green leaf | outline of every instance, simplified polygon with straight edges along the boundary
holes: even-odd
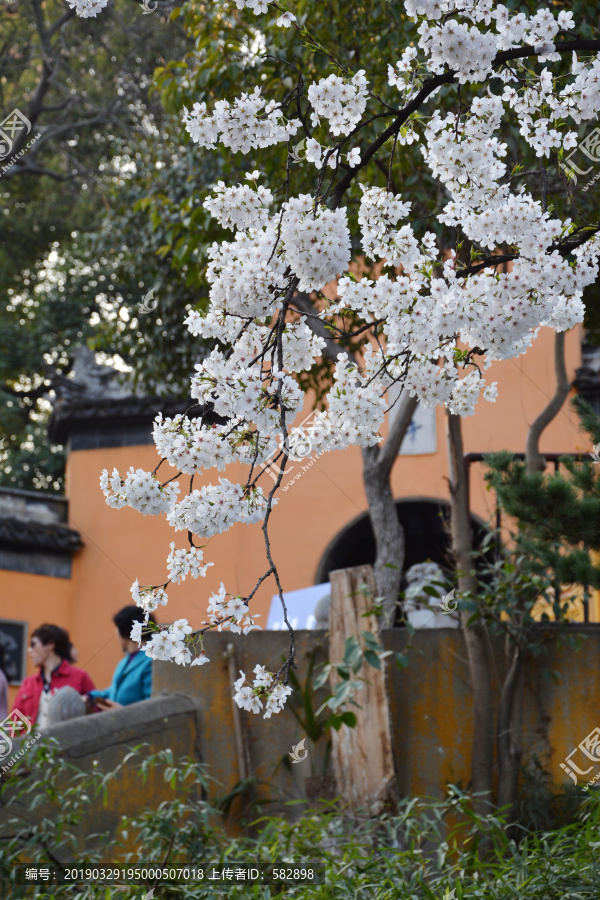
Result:
[[[343,662],[356,673],[363,663],[363,657],[362,650],[357,638],[354,635],[346,639],[345,644]]]
[[[337,709],[344,703],[355,689],[355,683],[348,681],[337,683],[335,690],[334,695],[328,702],[328,706],[332,709]]]
[[[422,587],[422,591],[429,596],[437,598],[442,598],[443,594],[435,588],[430,585],[425,585]]]
[[[368,649],[372,650],[376,652],[383,651],[383,646],[379,642],[376,636],[372,632],[368,631],[363,631],[361,635]]]
[[[315,691],[321,688],[327,681],[329,677],[331,669],[331,664],[326,664],[321,671],[314,680],[313,685]]]
[[[365,658],[369,665],[376,669],[381,670],[381,662],[378,654],[371,650],[366,650],[364,654]]]
[[[357,723],[357,716],[353,712],[349,711],[345,711],[341,717],[342,722],[351,728],[355,727]]]

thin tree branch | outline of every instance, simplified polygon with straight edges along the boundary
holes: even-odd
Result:
[[[1,174],[3,178],[9,178],[25,174],[40,176],[46,176],[60,182],[69,181],[77,177],[77,174],[61,174],[37,165],[34,163],[19,162],[12,163],[5,173]]]
[[[347,353],[349,359],[354,365],[358,365],[358,361],[350,351],[340,346],[332,336],[330,332],[321,319],[315,316],[315,310],[309,298],[306,294],[298,293],[293,298],[293,302],[297,309],[306,314],[306,320],[309,327],[315,335],[324,339],[326,343],[323,352],[325,356],[335,363],[341,353]]]
[[[526,458],[527,470],[531,472],[544,470],[547,462],[539,450],[539,443],[542,432],[556,416],[562,407],[570,390],[570,383],[567,376],[565,364],[565,332],[555,332],[554,341],[554,365],[556,377],[556,388],[554,396],[533,422],[528,431],[526,447]]]

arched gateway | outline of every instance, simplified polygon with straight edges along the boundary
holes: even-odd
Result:
[[[450,553],[449,524],[450,506],[448,501],[437,498],[413,497],[396,500],[398,517],[404,529],[406,545],[404,571],[415,564],[430,560],[449,570],[453,568]],[[366,564],[373,564],[375,560],[375,543],[369,513],[363,513],[347,524],[328,545],[321,559],[315,575],[315,584],[327,583],[330,571]],[[478,516],[471,515],[474,543],[475,548],[479,545],[487,532],[485,524]]]

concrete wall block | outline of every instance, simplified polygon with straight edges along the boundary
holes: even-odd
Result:
[[[289,646],[288,631],[261,631],[243,635],[213,632],[204,635],[204,646],[210,661],[208,665],[185,670],[166,662],[154,663],[153,682],[157,691],[188,691],[201,708],[203,725],[202,746],[209,773],[221,783],[223,793],[231,790],[240,779],[241,766],[237,754],[234,734],[233,687],[229,674],[228,644],[234,647],[236,679],[241,669],[249,677],[257,664],[265,665],[269,671],[276,671],[287,657]],[[258,779],[256,794],[264,802],[270,801],[267,809],[274,814],[286,810],[285,801],[306,798],[304,778],[316,774],[320,775],[327,736],[314,745],[308,738],[303,746],[308,755],[300,762],[284,765],[283,761],[306,735],[289,709],[266,720],[260,715],[240,710],[247,771]],[[327,633],[322,631],[297,631],[296,636],[296,676],[303,685],[307,673],[311,651],[315,651],[318,665],[326,660],[328,650]],[[314,704],[315,712],[328,692],[321,689]],[[236,814],[242,814],[242,804],[236,806]],[[299,806],[293,810],[299,815]]]
[[[384,630],[381,641],[388,650],[404,653],[410,641],[409,666],[400,670],[390,656],[388,676],[395,763],[400,795],[443,796],[449,783],[469,784],[471,777],[472,733],[472,707],[469,665],[462,632],[457,628],[418,630],[412,639],[405,629]],[[538,658],[529,660],[525,673],[523,762],[538,756],[558,784],[566,782],[560,763],[598,724],[596,711],[589,698],[600,692],[600,625],[542,626],[542,652]],[[189,671],[168,663],[155,663],[156,690],[190,692],[201,708],[205,725],[202,740],[204,758],[214,776],[231,788],[238,780],[231,701],[233,690],[229,682],[226,647],[230,641],[235,647],[236,667],[249,675],[258,662],[273,671],[288,651],[288,633],[261,631],[244,636],[210,633],[203,638],[210,665]],[[273,785],[271,796],[306,797],[304,777],[312,774],[309,757],[316,752],[307,740],[308,760],[274,772],[277,763],[304,735],[292,713],[287,709],[271,719],[241,711],[250,760],[249,772]],[[311,649],[315,648],[322,662],[328,655],[327,632],[298,631],[297,677],[303,682]],[[503,638],[491,638],[495,678],[503,678],[505,670]],[[575,640],[580,647],[576,650],[569,639]]]
[[[184,694],[174,693],[166,695],[158,695],[148,700],[123,708],[70,720],[46,729],[43,735],[56,739],[60,744],[59,752],[82,771],[91,771],[96,761],[99,772],[108,772],[121,764],[130,749],[141,744],[138,760],[129,760],[110,783],[108,791],[108,806],[104,805],[102,795],[90,802],[82,835],[97,834],[114,835],[122,816],[132,816],[147,807],[156,808],[160,802],[174,796],[160,767],[153,767],[144,783],[137,767],[145,757],[165,749],[171,749],[175,759],[188,755],[200,762],[201,732],[201,713],[193,698]],[[51,811],[38,808],[32,813],[19,803],[0,814],[0,834],[7,829],[1,825],[15,812],[38,822],[42,814],[50,815]],[[104,862],[110,862],[114,854],[108,849]],[[129,836],[135,847],[134,834]]]

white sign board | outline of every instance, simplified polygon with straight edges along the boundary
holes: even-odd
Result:
[[[293,629],[314,629],[316,622],[314,611],[316,605],[320,599],[330,593],[330,583],[322,584],[284,593],[284,599],[286,606],[288,620]],[[267,622],[267,630],[288,630],[283,617],[283,609],[278,595],[273,595]]]
[[[437,452],[436,407],[425,407],[419,403],[417,407],[399,451],[399,455],[416,455],[433,454]],[[400,394],[398,386],[394,385],[388,393],[388,402],[391,406]],[[391,422],[397,413],[398,403],[389,413]]]

